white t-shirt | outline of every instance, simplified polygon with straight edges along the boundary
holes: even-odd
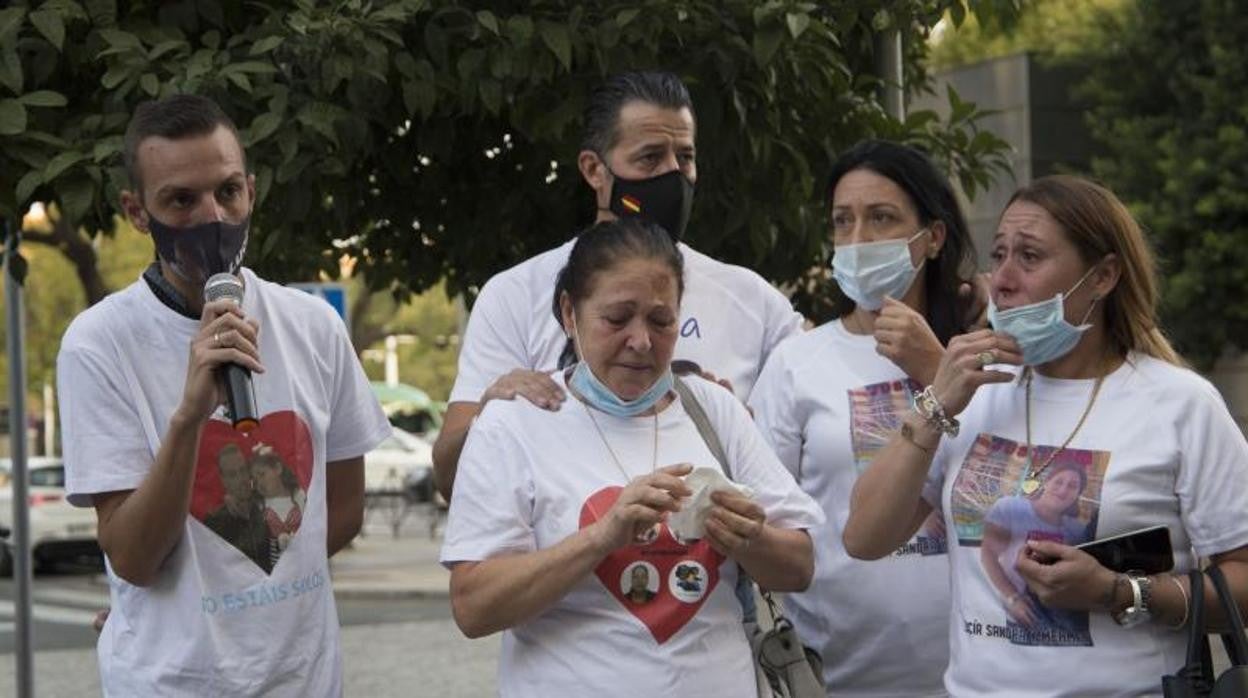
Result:
[[[663,524],[651,542],[626,546],[610,555],[557,602],[532,619],[504,632],[499,673],[500,694],[507,697],[588,696],[667,696],[727,698],[754,694],[754,675],[735,591],[737,565],[714,552],[706,540],[681,545]],[[684,462],[717,468],[717,463],[678,399],[655,417],[619,418],[595,411],[593,417],[604,432],[601,438],[584,404],[572,397],[556,412],[544,411],[523,400],[490,402],[471,430],[460,462],[441,558],[446,565],[550,548],[606,513],[625,483],[658,467]],[[692,377],[686,380],[719,435],[737,481],[749,486],[772,526],[807,529],[824,519],[815,502],[802,493],[765,444],[744,408],[726,389]],[[557,384],[565,385],[562,372],[554,373]]]
[[[1146,356],[1135,355],[1107,377],[1082,429],[1038,476],[1043,485],[1029,497],[1022,492],[1026,468],[1025,388],[1018,381],[981,387],[963,415],[960,437],[943,441],[935,456],[924,498],[942,503],[951,540],[953,616],[950,628],[951,662],[944,681],[953,696],[1125,696],[1160,693],[1160,678],[1184,664],[1187,630],[1175,631],[1153,622],[1127,629],[1117,626],[1108,613],[1067,611],[1043,606],[1033,595],[1018,588],[1021,580],[1013,569],[1021,543],[1029,538],[1056,540],[1072,545],[1159,524],[1169,526],[1178,574],[1193,568],[1195,557],[1225,552],[1248,545],[1248,446],[1214,387],[1194,373]],[[1074,429],[1090,398],[1094,380],[1063,380],[1033,376],[1031,433],[1035,442],[1034,466],[1037,470]],[[1016,594],[1022,592],[1035,617],[1029,626],[1009,617],[1005,608],[1006,591],[993,584],[986,569],[1002,566]],[[1006,552],[995,555],[982,544],[986,536],[1009,540]]]
[[[324,696],[341,694],[341,665],[336,612],[327,565],[325,463],[363,455],[389,435],[390,427],[370,388],[339,317],[321,299],[262,280],[243,268],[245,315],[260,321],[260,357],[267,371],[252,376],[261,424],[245,436],[217,417],[202,429],[190,511],[181,537],[150,587],[132,586],[108,568],[112,610],[97,645],[102,687],[107,696]],[[142,279],[77,316],[64,336],[57,364],[69,501],[89,507],[94,493],[136,489],[148,474],[184,389],[190,343],[200,324],[162,305]],[[294,475],[306,500],[299,517],[287,516],[289,545],[282,551],[265,523],[264,498],[252,488],[246,464],[259,452],[276,459]]]
[[[772,354],[749,399],[760,431],[804,490],[818,501],[828,517],[824,525],[811,530],[816,552],[815,580],[806,592],[785,596],[785,606],[803,641],[821,652],[828,695],[887,696],[944,695],[941,678],[948,660],[949,594],[946,540],[937,520],[889,558],[873,562],[856,561],[843,550],[842,533],[849,514],[850,493],[858,476],[899,425],[916,387],[895,364],[877,354],[873,337],[848,333],[841,321],[833,321],[783,344]]]
[[[800,333],[803,320],[781,293],[749,269],[719,262],[681,243],[679,247],[685,262],[685,290],[681,305],[680,337],[676,345],[675,358],[695,361],[704,369],[730,381],[738,398],[747,397],[770,351],[785,338]],[[456,379],[449,402],[476,402],[498,378],[515,369],[554,371],[566,343],[564,331],[553,315],[552,306],[557,275],[566,264],[575,239],[495,275],[484,286],[471,313],[461,348]]]

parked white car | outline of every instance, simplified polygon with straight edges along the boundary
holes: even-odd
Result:
[[[365,491],[370,494],[407,492],[419,498],[427,499],[432,493],[432,441],[426,438],[395,427],[391,436],[365,456]]]
[[[28,493],[32,553],[36,567],[47,567],[58,561],[100,557],[97,539],[97,521],[94,509],[71,506],[65,499],[65,474],[61,458],[31,457],[28,461],[30,487]],[[11,576],[13,567],[12,544],[13,508],[12,463],[9,458],[0,458],[0,528],[4,534],[0,538],[0,576]]]

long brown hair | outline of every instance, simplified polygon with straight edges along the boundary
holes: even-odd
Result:
[[[1121,266],[1121,276],[1116,286],[1104,300],[1105,329],[1113,350],[1123,356],[1134,351],[1180,366],[1186,365],[1157,325],[1158,282],[1154,255],[1139,225],[1123,203],[1108,189],[1084,178],[1068,175],[1053,175],[1038,179],[1018,189],[1008,202],[1025,201],[1042,207],[1057,221],[1086,264],[1092,265],[1110,254],[1116,255]]]

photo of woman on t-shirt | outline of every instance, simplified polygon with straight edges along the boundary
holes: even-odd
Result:
[[[1041,487],[1029,496],[1023,493],[998,499],[984,518],[981,560],[991,582],[1000,594],[1009,619],[1007,625],[1018,624],[1024,627],[1011,637],[1025,638],[1032,635],[1053,636],[1046,630],[1058,630],[1082,636],[1086,635],[1088,614],[1045,607],[1030,590],[1016,568],[1017,559],[1028,540],[1049,540],[1068,545],[1077,545],[1088,540],[1086,523],[1079,519],[1079,502],[1088,482],[1087,474],[1077,462],[1065,462],[1049,467]]]
[[[263,516],[268,531],[271,562],[275,566],[282,552],[289,546],[291,539],[299,529],[306,500],[306,493],[300,486],[294,473],[271,446],[260,444],[253,449],[252,472],[257,493],[264,499]]]

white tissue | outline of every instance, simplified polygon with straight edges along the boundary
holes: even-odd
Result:
[[[719,467],[698,467],[683,478],[685,483],[693,493],[682,502],[681,510],[669,515],[667,524],[673,535],[680,541],[686,541],[700,539],[706,536],[705,522],[711,508],[715,506],[711,499],[711,494],[718,491],[736,492],[746,497],[752,498],[754,492],[748,487],[734,482],[728,479]]]

